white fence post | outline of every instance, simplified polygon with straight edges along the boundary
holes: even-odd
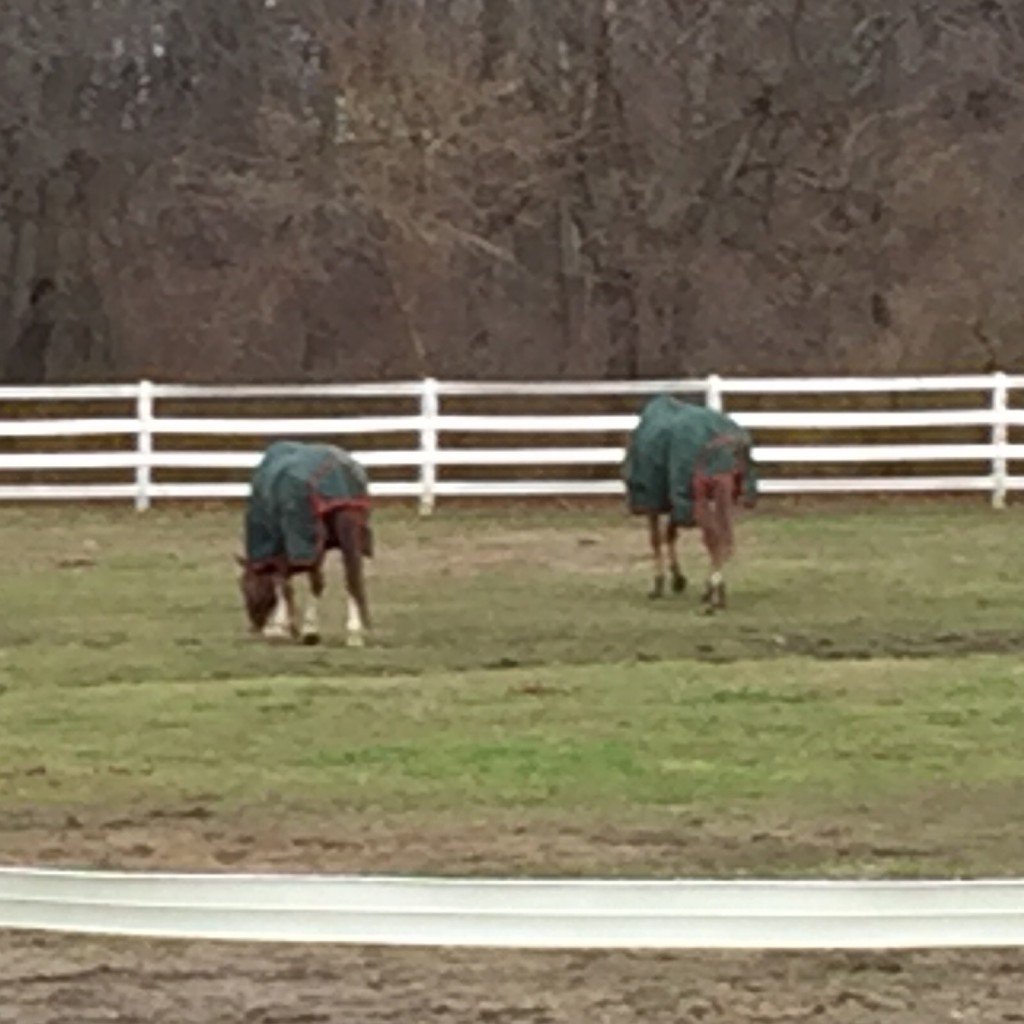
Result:
[[[706,403],[707,407],[719,412],[723,411],[723,403],[722,382],[721,377],[717,374],[709,374],[707,378],[706,389]]]
[[[437,418],[439,414],[439,393],[437,380],[433,378],[427,378],[422,381],[421,406],[422,424],[420,434],[420,445],[423,458],[420,476],[420,515],[429,516],[435,507],[437,466],[436,461],[438,446]]]
[[[153,404],[153,387],[151,381],[143,380],[139,382],[137,398],[137,454],[135,507],[137,511],[144,511],[150,507]]]
[[[1007,491],[1007,467],[1006,448],[1008,437],[1007,416],[1008,400],[1007,376],[1003,371],[994,373],[991,404],[993,415],[993,422],[991,432],[991,442],[993,447],[992,468],[992,504],[995,509],[1005,508]]]

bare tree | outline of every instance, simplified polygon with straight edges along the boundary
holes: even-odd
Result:
[[[6,380],[149,374],[183,377],[256,378],[461,374],[619,376],[725,371],[937,369],[952,365],[1007,365],[1021,350],[1019,166],[1024,17],[1008,0],[938,4],[924,0],[743,0],[592,0],[153,0],[145,5],[99,0],[85,7],[58,0],[9,0],[0,12],[0,367]]]

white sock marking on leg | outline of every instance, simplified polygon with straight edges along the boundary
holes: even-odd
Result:
[[[348,615],[347,620],[348,642],[349,646],[362,646],[363,642],[363,623],[358,604],[350,595],[348,598]]]
[[[269,623],[264,630],[264,635],[269,638],[279,638],[289,635],[289,622],[288,611],[283,589],[280,585],[275,585],[276,603]]]
[[[319,636],[319,600],[316,596],[311,594],[309,599],[309,603],[306,608],[303,620],[302,633],[303,636]]]

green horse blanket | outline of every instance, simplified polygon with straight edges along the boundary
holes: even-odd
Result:
[[[750,502],[756,499],[758,479],[750,458],[751,436],[731,418],[715,410],[683,402],[669,395],[658,395],[649,400],[642,410],[639,423],[630,438],[623,467],[630,511],[634,513],[669,513],[673,522],[685,526],[695,526],[695,502],[701,480],[724,474],[733,475],[735,482],[735,498],[744,493]]]
[[[269,446],[253,474],[245,519],[245,548],[247,558],[254,567],[300,568],[312,565],[322,556],[326,541],[323,517],[334,509],[350,507],[369,508],[368,483],[365,471],[349,453],[332,445],[281,441]]]

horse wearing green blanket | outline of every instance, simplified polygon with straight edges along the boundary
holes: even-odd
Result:
[[[733,522],[736,502],[742,498],[746,507],[752,507],[757,497],[757,476],[751,460],[751,436],[731,418],[711,408],[685,403],[669,395],[658,395],[647,402],[629,442],[623,467],[629,512],[647,517],[655,571],[652,599],[663,596],[665,577],[662,542],[668,547],[673,592],[684,591],[687,581],[679,565],[676,545],[679,528],[699,528],[712,566],[702,600],[709,611],[725,607],[725,586],[721,571],[734,552]],[[667,518],[663,535],[661,517]]]
[[[356,647],[363,643],[363,631],[370,623],[362,560],[373,555],[367,474],[350,454],[332,445],[279,441],[268,447],[253,474],[244,520],[245,556],[238,559],[243,571],[239,584],[252,630],[274,640],[290,636],[309,644],[319,642],[319,601],[324,589],[323,562],[327,550],[338,548],[343,562],[348,598],[348,643]],[[298,573],[308,574],[311,598],[300,627],[291,577]]]

